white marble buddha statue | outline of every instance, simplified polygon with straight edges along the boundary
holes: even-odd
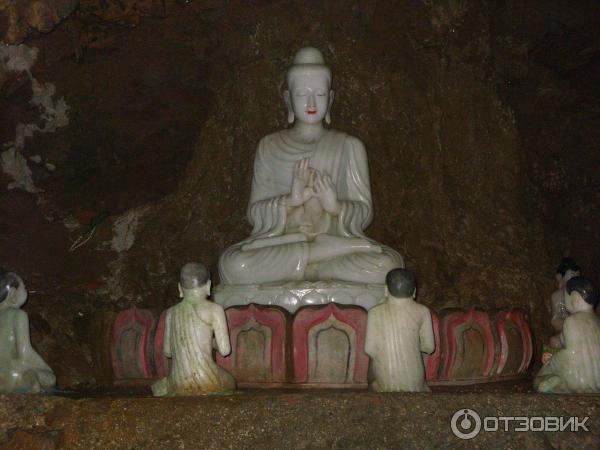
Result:
[[[534,380],[534,388],[538,391],[544,393],[600,393],[600,320],[594,311],[598,301],[598,294],[591,281],[583,277],[574,277],[567,282],[566,289],[565,306],[569,314],[564,320],[560,337],[560,345],[561,349],[554,353],[547,363],[543,365]]]
[[[27,301],[27,291],[21,278],[16,274],[9,272],[0,274],[0,393],[37,393],[51,389],[55,385],[56,379],[52,370],[45,362],[31,345],[28,314],[19,308]]]
[[[254,285],[266,283],[297,281],[332,281],[383,284],[387,272],[393,268],[404,266],[402,257],[397,252],[366,237],[364,231],[372,221],[373,213],[367,156],[364,146],[360,140],[345,133],[324,127],[323,122],[330,123],[330,109],[335,94],[331,89],[331,73],[320,52],[314,48],[307,47],[298,51],[287,74],[287,88],[283,95],[288,109],[288,120],[293,126],[266,136],[260,141],[255,157],[253,178],[247,216],[253,230],[249,238],[229,248],[221,255],[218,268],[223,285]]]

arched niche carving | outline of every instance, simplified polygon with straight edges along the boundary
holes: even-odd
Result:
[[[442,346],[443,346],[442,367],[439,377],[446,380],[472,379],[483,378],[490,376],[494,365],[496,345],[488,313],[474,308],[466,311],[451,311],[442,318],[441,334]]]
[[[153,342],[152,335],[155,322],[153,314],[149,310],[138,309],[134,307],[120,312],[116,317],[113,329],[111,344],[111,360],[115,379],[150,379],[154,376],[152,368],[153,362],[152,346]]]
[[[341,384],[352,383],[356,356],[356,331],[350,326],[330,315],[328,319],[311,328],[308,335],[308,362],[309,366],[308,383],[337,383]]]
[[[514,375],[526,372],[533,356],[533,343],[527,313],[520,309],[515,309],[510,311],[500,311],[496,316],[496,328],[500,343],[500,353],[498,365],[496,371],[497,375]]]
[[[231,373],[239,384],[250,383],[282,383],[287,381],[287,366],[289,339],[287,329],[288,320],[284,310],[274,306],[258,306],[253,304],[248,306],[227,308],[226,313],[232,351],[230,355],[224,357],[217,353],[217,364]]]
[[[366,384],[369,359],[364,350],[367,314],[364,309],[356,306],[339,306],[332,303],[322,307],[306,307],[299,310],[294,317],[292,329],[294,381],[298,383],[319,383],[331,385],[348,384]],[[345,361],[345,377],[340,377],[338,371]],[[328,357],[331,361],[328,367],[318,365],[320,361],[325,362]],[[336,381],[327,381],[324,375],[328,373],[333,376]],[[335,351],[335,347],[343,347],[341,355]]]

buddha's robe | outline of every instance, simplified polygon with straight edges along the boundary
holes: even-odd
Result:
[[[224,356],[230,353],[230,345],[225,315],[222,306],[206,301],[194,304],[185,300],[167,310],[165,321],[165,340],[164,345],[165,355],[172,358],[169,376],[156,382],[152,387],[155,396],[191,395],[228,391],[235,389],[235,381],[231,375],[223,369],[219,367],[213,359],[212,346],[214,332],[218,350]]]
[[[27,313],[17,308],[9,307],[0,311],[0,393],[23,392],[38,392],[50,389],[55,385],[56,379],[51,369],[31,345],[29,330],[29,323]]]
[[[551,390],[546,392],[567,393],[587,393],[600,392],[600,321],[594,312],[577,312],[567,317],[564,322],[561,339],[564,345],[563,349],[557,351],[545,365],[540,369],[534,381],[534,387],[539,390],[540,383],[554,377]]]
[[[371,359],[370,375],[371,381],[370,385],[373,390],[383,392],[403,391],[407,392],[430,391],[425,381],[425,373],[422,353],[432,353],[435,349],[434,333],[430,311],[426,306],[417,303],[410,299],[396,299],[392,298],[382,304],[376,306],[369,311],[368,315],[365,345],[365,351]]]
[[[309,258],[309,234],[298,232],[298,217],[290,217],[284,199],[290,193],[295,163],[304,158],[310,158],[309,166],[320,172],[330,174],[342,209],[336,217],[324,212],[312,234],[324,233],[347,238],[358,237],[377,245],[375,241],[366,238],[364,231],[372,221],[373,213],[367,157],[363,144],[357,139],[344,133],[329,129],[317,143],[305,144],[291,140],[284,130],[267,136],[260,141],[255,158],[253,179],[247,217],[253,228],[250,238],[229,248],[220,256],[219,267],[221,282],[231,285],[256,284],[283,281],[305,280]],[[335,280],[368,283],[383,283],[387,272],[393,268],[404,266],[402,257],[391,248],[381,245],[381,252],[355,253],[312,264],[312,272],[317,280]],[[276,237],[285,237],[284,243],[279,239],[272,241]]]

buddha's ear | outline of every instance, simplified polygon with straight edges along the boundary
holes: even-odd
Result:
[[[329,95],[329,102],[325,118],[326,123],[329,124],[331,123],[331,117],[330,113],[335,94],[336,93],[332,90],[330,90]]]
[[[295,118],[294,112],[293,109],[289,90],[284,90],[283,95],[284,101],[288,112],[287,119],[288,123],[292,124],[294,122]]]

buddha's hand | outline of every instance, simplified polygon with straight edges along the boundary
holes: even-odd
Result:
[[[301,160],[297,161],[294,166],[291,190],[291,192],[287,200],[287,206],[294,207],[302,205],[313,196],[311,189],[307,186],[312,183],[312,180],[315,176],[315,170],[309,167],[309,158],[304,158]]]
[[[324,174],[316,173],[314,181],[314,196],[318,198],[324,210],[333,215],[337,215],[340,211],[341,207],[337,197],[337,192],[329,174],[325,173]]]

